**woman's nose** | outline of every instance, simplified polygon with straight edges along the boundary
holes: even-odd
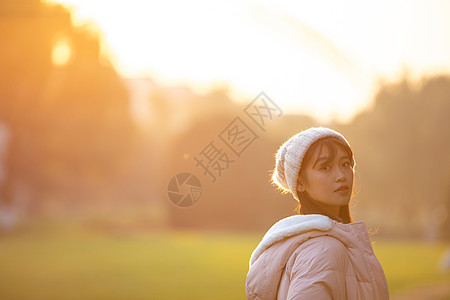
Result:
[[[343,171],[343,170],[340,169],[342,168],[337,168],[336,174],[335,177],[336,175],[336,180],[337,182],[342,181],[345,179],[345,175]]]

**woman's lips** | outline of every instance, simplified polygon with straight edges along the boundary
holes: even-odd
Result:
[[[342,194],[346,194],[349,190],[349,187],[347,186],[342,186],[340,187],[334,191]]]

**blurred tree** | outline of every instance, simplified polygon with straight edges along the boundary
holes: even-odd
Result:
[[[0,1],[0,35],[2,39],[0,50],[0,118],[10,129],[11,137],[9,156],[7,160],[7,183],[1,201],[5,202],[20,201],[20,195],[27,195],[35,209],[47,199],[57,198],[57,202],[85,203],[99,197],[113,194],[111,181],[115,173],[126,165],[133,142],[134,130],[129,115],[127,92],[121,80],[112,67],[100,53],[99,37],[86,28],[80,28],[72,26],[70,13],[60,5],[52,5],[35,0]]]
[[[450,120],[447,115],[450,110],[450,79],[444,75],[431,78],[424,78],[421,83],[413,85],[406,77],[398,82],[381,86],[371,109],[356,116],[351,124],[338,126],[352,143],[356,153],[358,188],[355,211],[357,215],[374,225],[382,223],[386,233],[398,234],[436,238],[441,235],[447,217],[439,213],[445,200],[446,179],[450,171],[450,136],[449,132]]]

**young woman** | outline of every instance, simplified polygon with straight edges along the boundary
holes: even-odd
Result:
[[[387,284],[383,270],[373,251],[364,222],[352,222],[348,204],[352,195],[354,179],[354,158],[352,149],[346,139],[339,133],[327,128],[319,127],[303,131],[292,137],[281,146],[276,155],[276,165],[272,178],[273,182],[285,192],[290,192],[299,203],[299,215],[290,216],[279,221],[270,228],[252,254],[246,282],[246,294],[248,299],[268,300],[273,299],[310,299],[314,300],[329,299],[389,299]]]

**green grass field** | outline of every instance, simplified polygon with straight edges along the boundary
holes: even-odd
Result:
[[[43,299],[47,300],[84,299],[106,300],[121,299],[245,299],[244,285],[247,271],[249,256],[261,237],[259,234],[250,234],[175,232],[143,233],[137,234],[96,234],[77,231],[76,233],[62,231],[49,233],[24,233],[0,236],[0,299],[21,300]],[[391,296],[418,285],[428,283],[450,281],[450,275],[439,274],[436,265],[447,244],[426,244],[418,242],[392,242],[377,240],[373,247],[385,270],[388,280]]]

